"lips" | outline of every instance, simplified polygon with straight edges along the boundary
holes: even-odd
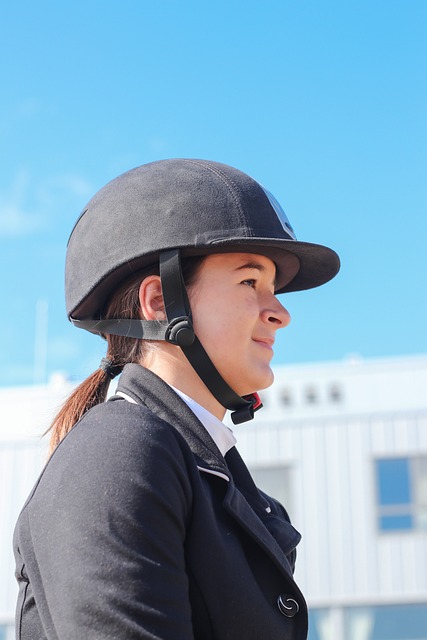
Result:
[[[274,338],[270,337],[261,337],[257,338],[254,338],[253,341],[272,350],[274,343]]]

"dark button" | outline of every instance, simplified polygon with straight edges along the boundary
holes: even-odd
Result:
[[[296,600],[289,596],[284,594],[278,595],[277,604],[280,612],[285,616],[291,618],[297,614],[299,610],[299,605]]]

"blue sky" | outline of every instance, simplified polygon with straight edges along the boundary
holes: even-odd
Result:
[[[276,364],[341,359],[354,352],[366,358],[427,352],[426,252],[427,156],[427,3],[423,0],[330,1],[296,0],[180,2],[170,0],[105,2],[90,0],[65,3],[42,1],[8,3],[0,18],[0,87],[0,245],[3,349],[0,385],[31,383],[62,369],[75,379],[89,375],[105,352],[102,340],[72,327],[66,319],[63,297],[63,268],[67,238],[81,209],[94,192],[119,173],[145,162],[166,157],[203,157],[235,165],[261,181],[281,202],[300,239],[331,245],[342,257],[342,271],[333,282],[316,290],[281,297],[294,319],[277,341]],[[40,317],[47,315],[47,351],[35,349],[37,307]],[[44,345],[42,322],[38,346]]]

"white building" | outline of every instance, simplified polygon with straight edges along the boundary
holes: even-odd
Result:
[[[427,640],[427,355],[367,361],[354,358],[341,362],[275,367],[275,385],[263,393],[264,409],[257,414],[255,421],[234,428],[240,450],[261,487],[281,500],[288,508],[295,526],[304,536],[299,548],[296,578],[307,598],[311,611],[310,640]],[[54,379],[48,386],[0,389],[0,502],[2,518],[0,533],[0,640],[13,638],[13,616],[16,596],[11,549],[11,536],[16,517],[43,463],[46,450],[46,440],[40,438],[53,413],[73,386],[61,379]]]

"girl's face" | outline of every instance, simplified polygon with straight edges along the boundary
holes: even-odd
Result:
[[[268,258],[254,254],[239,253],[211,254],[203,262],[195,282],[189,289],[189,295],[195,332],[219,372],[228,384],[240,395],[251,393],[269,386],[273,383],[273,375],[270,365],[273,354],[273,347],[276,331],[290,323],[290,315],[274,295],[275,264]]]

